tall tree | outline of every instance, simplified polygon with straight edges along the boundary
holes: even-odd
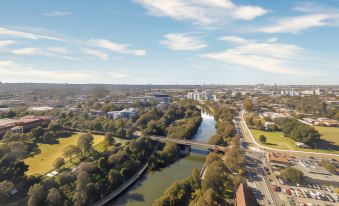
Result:
[[[28,206],[37,206],[44,205],[45,195],[46,197],[45,190],[42,184],[38,183],[33,185],[29,188],[28,195]]]
[[[78,138],[77,146],[81,149],[82,153],[85,153],[90,151],[92,147],[94,137],[93,139],[93,136],[91,134],[87,133],[88,134],[84,134],[80,135],[79,140]]]
[[[60,193],[57,189],[53,188],[51,188],[48,192],[47,198],[47,202],[52,206],[61,206],[62,204],[62,197]]]

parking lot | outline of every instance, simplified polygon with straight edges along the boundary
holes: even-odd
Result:
[[[309,206],[324,205],[324,206],[329,205],[338,205],[338,195],[333,192],[334,188],[331,186],[324,185],[318,184],[309,184],[301,186],[292,186],[284,185],[282,180],[279,180],[282,185],[283,185],[282,188],[281,192],[288,196],[290,201],[291,206],[292,205],[305,205]]]

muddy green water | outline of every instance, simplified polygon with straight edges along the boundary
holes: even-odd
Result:
[[[159,171],[153,172],[148,172],[133,185],[115,200],[106,205],[114,206],[112,205],[127,206],[151,206],[153,202],[161,196],[164,192],[166,188],[172,184],[172,183],[187,177],[191,174],[192,169],[195,168],[201,169],[205,161],[205,158],[208,151],[195,148],[192,148],[191,153],[185,157],[181,159],[175,163]],[[192,139],[203,142],[208,142],[209,137],[215,133],[215,122],[213,117],[207,114],[203,113],[202,116],[203,120],[200,126],[196,135]]]

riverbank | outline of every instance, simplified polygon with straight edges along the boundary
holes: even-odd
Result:
[[[114,201],[108,204],[109,205],[136,206],[150,206],[157,199],[163,194],[167,187],[171,185],[172,183],[190,176],[193,168],[197,168],[199,169],[203,167],[207,153],[207,150],[203,150],[195,148],[192,148],[191,153],[173,164],[158,171],[146,173],[141,179],[134,184],[123,194]],[[202,121],[197,133],[192,139],[193,140],[199,141],[207,143],[210,136],[212,136],[215,132],[215,124],[214,117],[205,113],[201,113]]]

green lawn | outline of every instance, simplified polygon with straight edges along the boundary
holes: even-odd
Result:
[[[339,128],[335,127],[326,127],[316,126],[315,128],[321,135],[321,140],[318,144],[317,147],[325,149],[331,148],[333,150],[339,151]]]
[[[25,159],[24,161],[28,166],[29,164],[29,170],[25,173],[28,175],[39,174],[43,174],[53,169],[53,163],[56,158],[64,156],[63,155],[63,149],[69,145],[76,145],[78,139],[81,133],[77,133],[67,138],[59,138],[59,143],[57,144],[38,144],[38,146],[41,151],[41,153]],[[95,145],[99,143],[103,140],[103,136],[101,135],[93,135],[94,137],[93,145]],[[69,159],[65,159],[66,162]]]
[[[285,137],[284,137],[282,132],[270,132],[252,129],[251,131],[254,137],[258,143],[272,148],[289,150],[294,149],[296,149],[295,143],[292,139]],[[263,135],[267,137],[266,143],[263,144],[259,142],[259,136],[262,135]]]
[[[104,143],[103,142],[99,144],[94,147],[94,149],[100,152],[104,152],[105,150],[106,149],[107,149]],[[125,146],[127,142],[131,140],[128,140],[122,139],[115,137],[114,136],[114,140],[115,144],[119,143],[123,146],[124,144]],[[111,146],[111,149],[115,147],[116,146]]]
[[[321,135],[321,139],[322,139],[317,145],[317,149],[307,149],[299,148],[295,145],[295,141],[287,137],[284,137],[282,132],[268,132],[259,130],[251,129],[251,131],[253,135],[257,142],[258,143],[264,146],[265,146],[278,149],[291,150],[295,150],[312,152],[329,153],[328,151],[329,145],[333,151],[331,153],[339,154],[338,144],[339,138],[339,129],[337,128],[316,127],[317,131],[318,130]],[[262,133],[267,139],[266,143],[260,143],[259,141],[259,137]]]

